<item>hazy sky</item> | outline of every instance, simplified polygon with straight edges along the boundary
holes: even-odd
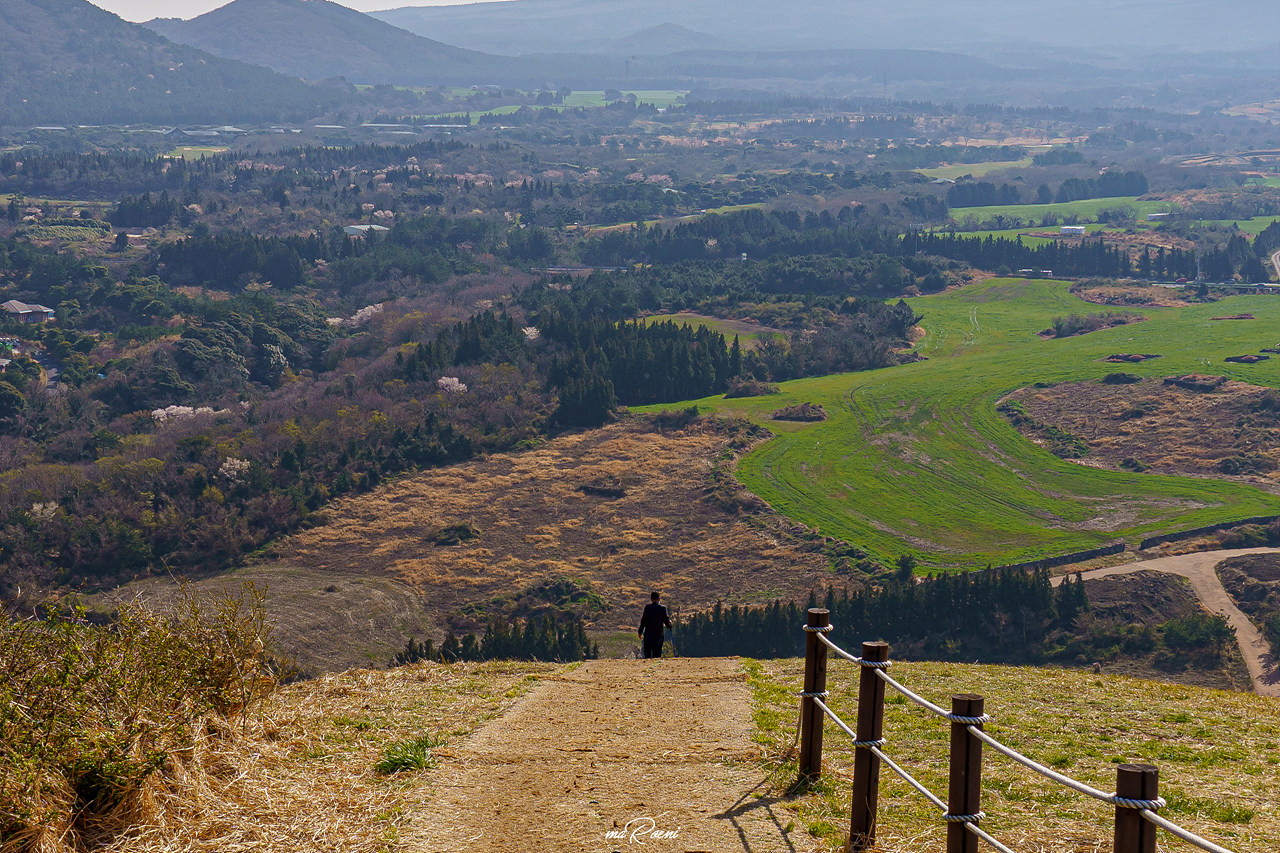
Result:
[[[91,0],[95,5],[112,12],[127,20],[139,22],[159,17],[170,17],[191,18],[227,4],[231,0]],[[477,0],[340,0],[342,5],[365,12],[410,6],[456,5]]]

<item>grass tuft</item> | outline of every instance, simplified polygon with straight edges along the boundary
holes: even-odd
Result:
[[[384,776],[406,771],[430,769],[435,766],[435,759],[431,751],[435,747],[442,745],[443,740],[434,735],[428,735],[398,742],[386,747],[381,758],[373,766],[377,773]]]

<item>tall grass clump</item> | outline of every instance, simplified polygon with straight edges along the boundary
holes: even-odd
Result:
[[[196,746],[197,740],[222,732],[277,684],[264,649],[268,633],[260,592],[247,585],[240,595],[202,601],[189,594],[172,610],[161,614],[136,601],[126,605],[106,624],[91,624],[81,611],[42,610],[23,616],[11,612],[0,623],[0,846],[5,851],[85,850],[150,817],[159,779]]]

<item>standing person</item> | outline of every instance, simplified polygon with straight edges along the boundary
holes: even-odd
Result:
[[[638,632],[643,641],[643,658],[661,658],[664,638],[664,628],[673,628],[667,609],[664,605],[660,604],[660,594],[655,591],[651,593],[651,601],[644,609]]]

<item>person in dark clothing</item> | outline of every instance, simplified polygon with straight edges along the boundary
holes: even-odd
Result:
[[[651,593],[651,603],[645,607],[639,627],[638,634],[642,639],[643,653],[644,658],[661,658],[664,639],[664,628],[673,628],[666,606],[659,603],[660,597],[657,591]]]

